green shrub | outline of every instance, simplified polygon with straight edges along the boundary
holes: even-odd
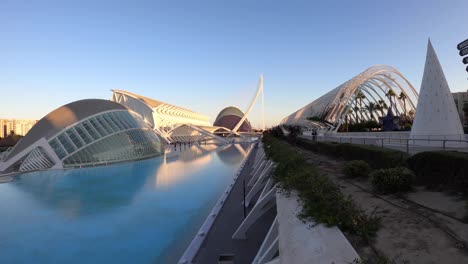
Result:
[[[412,171],[404,167],[395,167],[397,168],[384,169],[380,169],[375,171],[370,174],[372,186],[377,192],[385,194],[394,193],[398,193],[405,192],[411,190],[414,175]]]
[[[405,166],[409,155],[405,152],[373,146],[365,145],[358,145],[345,143],[313,142],[309,140],[299,138],[297,141],[297,145],[312,151],[330,156],[340,158],[347,160],[357,160],[357,159],[366,161],[372,168],[390,168],[400,166]]]
[[[370,173],[371,169],[367,162],[366,162],[362,160],[353,160],[346,163],[343,169],[343,173],[348,177],[352,178],[361,177],[368,177],[369,173]]]
[[[263,138],[265,148],[266,156],[276,162],[276,166],[273,176],[274,180],[279,183],[281,189],[287,192],[292,191],[296,191],[303,204],[303,208],[300,217],[306,220],[312,219],[315,223],[323,223],[329,226],[337,225],[340,229],[357,235],[366,240],[374,236],[378,229],[379,225],[379,219],[373,215],[369,215],[354,203],[351,197],[343,195],[339,188],[328,176],[321,174],[319,170],[314,166],[306,162],[301,154],[293,147],[289,144],[270,135],[266,134]]]
[[[280,126],[276,126],[264,131],[263,134],[266,135],[271,135],[278,138],[283,138],[284,136],[283,130]]]
[[[408,161],[409,167],[414,171],[416,176],[415,180],[416,184],[425,185],[431,187],[444,187],[467,193],[468,193],[468,153],[456,152],[432,151],[423,152],[413,155]]]

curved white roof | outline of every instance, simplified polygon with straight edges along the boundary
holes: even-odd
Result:
[[[280,124],[299,125],[314,127],[321,127],[307,119],[310,118],[322,119],[324,124],[337,129],[341,124],[346,116],[353,107],[358,107],[366,105],[371,102],[376,103],[380,102],[385,105],[392,108],[395,113],[409,112],[410,110],[415,111],[418,94],[411,84],[399,71],[392,67],[387,65],[377,65],[371,67],[322,96],[283,119]],[[378,116],[378,112],[371,113],[361,110],[361,112],[351,113],[349,117],[353,120],[366,119],[364,120],[374,119]],[[392,103],[386,94],[391,90],[397,95],[392,98]],[[406,100],[397,99],[401,92],[406,96]],[[355,98],[360,93],[364,94],[365,98],[361,100]]]
[[[9,154],[5,160],[7,160],[42,138],[48,139],[67,127],[76,123],[83,119],[101,112],[112,110],[128,110],[125,106],[108,100],[96,99],[86,99],[73,102],[62,106],[54,110],[45,116],[34,125],[24,138],[19,141]]]

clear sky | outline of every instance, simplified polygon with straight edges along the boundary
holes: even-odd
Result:
[[[468,37],[468,0],[442,1],[423,0],[407,1],[333,1],[177,1],[86,1],[45,1],[0,0],[0,118],[23,118],[38,119],[59,106],[76,100],[88,98],[110,98],[112,88],[127,90],[190,109],[214,117],[224,106],[233,105],[245,110],[255,91],[260,73],[264,74],[266,125],[276,124],[284,117],[374,64],[388,64],[398,68],[419,91],[423,71],[427,40],[430,36],[452,91],[466,91],[468,87],[467,73],[455,45]],[[260,125],[260,108],[257,104],[250,118],[254,125]]]

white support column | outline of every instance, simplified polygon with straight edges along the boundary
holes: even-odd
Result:
[[[270,166],[270,167],[263,172],[255,183],[255,184],[249,192],[246,197],[245,202],[245,206],[247,207],[249,206],[251,201],[258,192],[263,189],[265,185],[266,187],[266,183],[265,181],[270,178],[271,172],[273,168],[273,165]]]
[[[249,181],[247,186],[250,187],[252,187],[256,182],[259,177],[263,177],[263,175],[265,175],[268,171],[268,173],[271,172],[272,166],[273,166],[273,162],[269,161],[266,162],[268,163],[264,166],[263,170],[259,171],[255,174],[252,177],[250,181]]]
[[[256,157],[254,162],[254,166],[255,168],[257,164],[263,159],[265,155],[264,152],[260,151],[259,152]]]
[[[268,211],[276,205],[276,200],[275,196],[276,192],[276,186],[269,191],[267,195],[258,201],[254,207],[248,215],[241,224],[237,230],[232,237],[232,239],[247,239],[246,232],[252,225]]]
[[[250,174],[252,176],[253,176],[258,173],[262,171],[266,165],[268,161],[266,160],[262,160],[258,165],[258,166],[253,169]]]
[[[274,183],[274,180],[270,177],[269,177],[267,182],[260,195],[259,198],[260,199],[265,196],[272,187]]]
[[[252,263],[253,264],[261,264],[265,263],[273,258],[274,254],[279,250],[278,243],[279,243],[278,238],[278,222],[277,217],[276,217],[271,226],[267,234]]]

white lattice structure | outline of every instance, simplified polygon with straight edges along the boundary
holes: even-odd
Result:
[[[406,115],[411,111],[414,113],[416,109],[416,103],[418,99],[418,93],[411,84],[399,71],[392,67],[387,65],[377,65],[371,67],[300,109],[283,119],[280,124],[293,125],[299,125],[311,128],[327,129],[337,131],[347,118],[349,122],[355,122],[371,120],[378,120],[378,116],[383,116],[387,111],[375,109],[371,112],[365,110],[364,106],[372,103],[392,108],[393,113],[400,116],[406,111]],[[405,99],[398,99],[401,93],[405,94]],[[392,91],[397,96],[390,96],[388,91]],[[356,97],[360,94],[365,96],[361,99]],[[311,118],[317,121],[312,121],[307,118]],[[360,109],[355,111],[352,109]]]
[[[412,138],[451,139],[456,140],[464,139],[464,132],[458,114],[453,97],[450,90],[438,58],[429,39],[428,43],[426,59],[423,77],[420,90],[420,95],[417,107],[418,111],[413,124],[410,136]]]
[[[60,107],[51,112],[34,125],[32,129],[6,155],[0,162],[0,172],[18,172],[40,170],[102,165],[113,163],[148,158],[163,154],[159,139],[141,118],[138,114],[120,104],[106,100],[92,99],[87,99],[74,102]]]
[[[213,134],[219,131],[225,132],[230,131],[220,127],[212,127],[209,121],[209,117],[181,107],[176,106],[129,92],[120,90],[113,90],[111,100],[126,106],[141,115],[143,119],[166,143],[175,142],[191,142],[213,138],[224,142],[227,141]]]
[[[247,118],[261,93],[262,97],[262,107],[263,105],[263,76],[261,75],[257,90],[246,112],[240,116],[240,121],[231,129],[225,127],[213,125],[209,122],[209,117],[181,107],[176,106],[126,91],[120,90],[112,90],[113,94],[110,100],[119,103],[131,109],[141,115],[143,119],[166,143],[179,142],[191,142],[210,139],[215,139],[222,142],[228,142],[217,134],[233,136],[234,135],[239,136],[238,130]]]
[[[176,106],[129,92],[121,90],[112,90],[113,92],[111,100],[126,106],[140,114],[147,123],[153,128],[168,131],[180,125],[189,124],[199,126],[210,126],[209,117],[184,108]]]

